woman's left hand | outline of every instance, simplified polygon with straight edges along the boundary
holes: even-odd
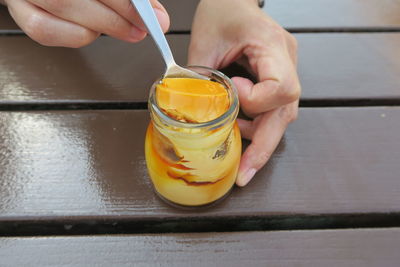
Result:
[[[222,68],[239,59],[245,57],[251,69],[257,76],[259,82],[255,84],[247,79],[239,77],[232,78],[238,89],[239,98],[242,109],[253,121],[238,119],[238,123],[243,137],[252,141],[242,156],[236,185],[245,186],[259,169],[268,161],[279,143],[289,123],[297,118],[299,100],[301,89],[296,69],[297,63],[297,43],[294,37],[280,26],[259,8],[255,0],[202,0],[197,9],[192,28],[192,36],[189,51],[189,64],[207,66],[213,68]]]

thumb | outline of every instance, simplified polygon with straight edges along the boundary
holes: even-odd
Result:
[[[167,11],[164,7],[158,0],[154,0],[153,3],[154,11],[156,15],[162,29],[164,33],[168,31],[170,24],[170,20],[169,15]]]

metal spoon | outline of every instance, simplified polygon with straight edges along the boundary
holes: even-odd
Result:
[[[162,55],[166,65],[166,70],[163,78],[171,77],[169,78],[181,78],[185,77],[187,78],[208,79],[208,77],[198,74],[197,73],[179,66],[176,64],[169,46],[153,9],[153,8],[148,0],[131,0],[132,3],[140,16]]]

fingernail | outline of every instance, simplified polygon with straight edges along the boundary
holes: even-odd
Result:
[[[255,168],[250,168],[252,169],[249,169],[243,173],[244,172],[239,172],[237,180],[237,185],[242,187],[248,184],[249,182],[254,176],[257,171]]]

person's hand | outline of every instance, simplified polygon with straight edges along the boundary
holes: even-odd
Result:
[[[132,42],[137,42],[143,39],[146,35],[145,28],[140,18],[129,0],[3,0],[8,7],[11,15],[24,32],[34,40],[43,45],[52,46],[79,47],[85,46],[95,40],[99,35],[103,33],[121,40]],[[156,0],[150,0],[154,8],[163,30],[167,31],[169,24],[169,18],[167,13],[163,6]]]
[[[281,139],[288,124],[297,118],[298,108],[298,101],[301,89],[296,69],[297,61],[297,43],[294,37],[277,24],[258,7],[255,0],[202,0],[197,9],[192,28],[192,35],[189,50],[189,64],[208,66],[214,68],[222,68],[241,58],[245,58],[252,72],[256,73],[259,83],[253,84],[250,80],[239,77],[232,78],[237,87],[242,110],[254,120],[250,121],[238,119],[238,123],[243,137],[252,141],[242,156],[236,184],[240,186],[246,185],[260,168],[268,161]]]

